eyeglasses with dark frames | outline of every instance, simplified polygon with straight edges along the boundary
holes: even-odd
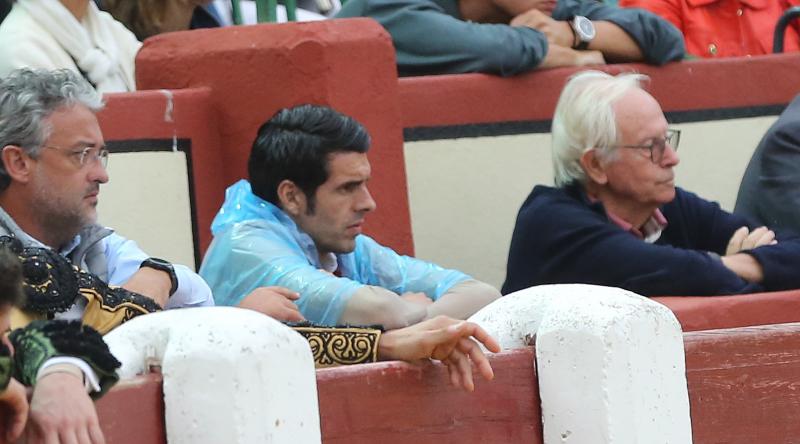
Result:
[[[91,146],[72,148],[73,149],[54,146],[45,146],[43,148],[51,149],[59,151],[71,157],[78,159],[79,167],[84,167],[90,164],[99,163],[105,168],[107,168],[109,152],[106,147],[97,147]]]
[[[656,164],[660,164],[663,159],[667,144],[676,152],[678,148],[680,139],[681,130],[673,129],[668,129],[665,137],[652,139],[649,144],[633,145],[617,145],[617,147],[635,149],[649,150],[651,161]]]

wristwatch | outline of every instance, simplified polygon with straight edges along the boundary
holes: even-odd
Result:
[[[178,281],[173,265],[169,262],[163,259],[151,257],[141,262],[140,268],[146,267],[165,272],[169,275],[171,283],[171,288],[169,294],[171,296],[176,292],[178,285]]]
[[[573,49],[581,50],[585,50],[588,48],[589,44],[596,36],[596,30],[591,20],[583,16],[574,16],[570,21],[575,37],[573,45]]]

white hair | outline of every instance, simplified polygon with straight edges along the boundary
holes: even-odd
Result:
[[[573,182],[585,183],[586,175],[580,163],[581,156],[590,149],[595,149],[603,159],[611,159],[618,141],[616,117],[613,108],[614,103],[632,89],[641,89],[643,83],[650,79],[645,75],[636,73],[624,73],[614,76],[604,72],[593,70],[587,70],[576,74],[569,79],[560,96],[552,123],[552,155],[556,187],[562,187]]]

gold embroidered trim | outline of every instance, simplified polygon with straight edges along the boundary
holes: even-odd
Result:
[[[339,365],[348,365],[373,362],[378,361],[378,345],[381,333],[379,329],[342,327],[307,327],[295,326],[295,330],[306,338],[311,348],[316,367],[327,367]]]

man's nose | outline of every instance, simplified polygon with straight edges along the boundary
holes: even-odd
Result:
[[[358,211],[369,212],[373,211],[376,207],[376,203],[372,197],[369,191],[365,186],[362,193],[361,192],[361,197],[358,203]]]
[[[92,182],[97,182],[103,184],[108,182],[109,178],[106,166],[102,163],[100,161],[96,161],[91,165],[91,169],[89,175],[89,180]]]
[[[673,167],[677,165],[680,161],[679,155],[678,155],[676,150],[670,145],[666,144],[663,155],[662,159],[661,166],[666,167]]]

